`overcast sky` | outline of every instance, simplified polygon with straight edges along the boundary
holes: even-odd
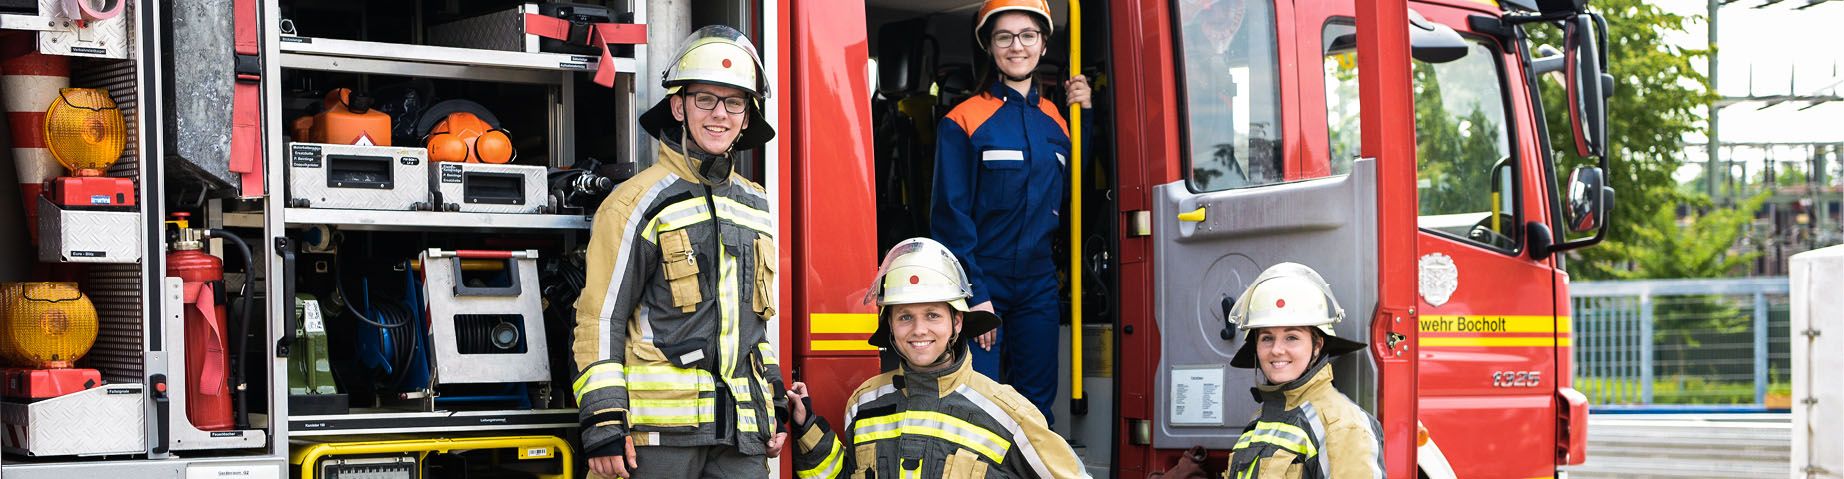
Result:
[[[1731,97],[1793,94],[1804,95],[1817,94],[1836,95],[1844,89],[1844,29],[1844,1],[1835,0],[1795,11],[1810,0],[1787,0],[1766,7],[1767,0],[1739,0],[1722,7],[1718,15],[1718,86],[1720,94]],[[1720,133],[1723,142],[1844,142],[1844,101],[1815,105],[1802,102],[1790,102],[1764,108],[1765,103],[1740,103],[1721,110]],[[1802,148],[1781,148],[1775,152],[1732,150],[1733,160],[1755,164],[1770,155],[1783,161],[1804,156]],[[1661,0],[1656,4],[1672,12],[1688,15],[1705,15],[1708,11],[1707,0]],[[1700,48],[1707,44],[1707,23],[1700,20],[1689,26],[1690,33],[1672,40],[1681,45]],[[1705,139],[1702,133],[1686,138],[1686,142],[1701,143]],[[1700,61],[1699,71],[1708,66]],[[1700,153],[1689,160],[1701,160]]]

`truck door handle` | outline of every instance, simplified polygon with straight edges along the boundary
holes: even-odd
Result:
[[[1201,222],[1205,221],[1207,212],[1207,207],[1199,207],[1192,211],[1178,214],[1177,216],[1180,221],[1191,222]]]

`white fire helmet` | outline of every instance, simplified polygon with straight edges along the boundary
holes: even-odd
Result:
[[[1245,333],[1244,343],[1231,361],[1231,366],[1242,368],[1256,368],[1255,348],[1257,329],[1276,327],[1316,327],[1324,339],[1323,356],[1330,357],[1363,349],[1366,344],[1337,337],[1334,326],[1345,318],[1345,311],[1340,307],[1329,286],[1319,274],[1309,267],[1297,263],[1285,262],[1266,269],[1244,290],[1230,310],[1228,320]]]
[[[884,348],[891,346],[887,317],[888,307],[894,305],[942,302],[962,313],[963,319],[961,333],[953,347],[957,347],[970,337],[975,337],[998,327],[1000,319],[991,312],[970,310],[966,300],[972,296],[971,285],[960,262],[947,247],[929,238],[912,238],[900,242],[890,250],[879,269],[878,274],[865,299],[866,304],[874,302],[879,308],[878,330],[869,338],[870,344]]]

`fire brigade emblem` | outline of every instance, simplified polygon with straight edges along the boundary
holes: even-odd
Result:
[[[1446,303],[1458,286],[1458,270],[1451,257],[1441,253],[1431,253],[1421,257],[1419,261],[1419,275],[1418,288],[1423,299],[1431,305],[1437,307]]]

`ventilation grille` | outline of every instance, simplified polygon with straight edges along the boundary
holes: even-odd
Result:
[[[107,382],[138,383],[144,380],[144,344],[143,274],[141,264],[97,264],[86,266],[82,288],[98,309],[100,324],[98,337],[86,360],[89,366],[100,370]],[[137,70],[133,61],[72,58],[71,86],[106,89],[124,116],[128,141],[120,160],[108,169],[109,176],[141,179],[138,146],[139,140]],[[131,234],[145,235],[138,231]]]

